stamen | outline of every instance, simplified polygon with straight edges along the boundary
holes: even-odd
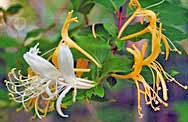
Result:
[[[42,118],[38,111],[38,103],[39,97],[37,97],[35,103],[35,111],[37,116],[41,119],[42,119]]]
[[[171,51],[174,51],[181,55],[183,53],[181,51],[176,48],[176,47],[169,38],[165,36],[170,43],[173,48],[174,49],[170,48]]]
[[[138,101],[137,105],[138,109],[137,107],[138,110],[139,118],[143,118],[143,114],[141,112],[141,105],[140,101],[141,103],[140,95],[141,97],[139,85],[137,81],[135,79],[135,83],[137,88],[137,98],[138,96],[137,101]]]
[[[95,30],[95,24],[92,24],[92,33],[94,38],[97,38]]]
[[[183,85],[176,80],[174,79],[176,78],[174,78],[166,72],[165,71],[162,66],[161,66],[159,62],[155,61],[155,62],[160,69],[163,73],[164,75],[167,79],[168,80],[172,82],[172,81],[178,85],[186,90],[188,90],[188,86],[187,85]]]
[[[41,55],[42,57],[55,50],[57,48],[53,48],[49,50]]]

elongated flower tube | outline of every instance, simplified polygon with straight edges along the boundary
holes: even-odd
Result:
[[[69,47],[70,48],[74,48],[81,52],[83,54],[88,58],[95,64],[97,65],[97,67],[101,68],[102,66],[88,53],[80,47],[69,37],[68,30],[70,24],[74,22],[78,22],[78,21],[77,17],[72,18],[73,11],[70,12],[69,11],[65,21],[61,31],[62,40],[60,41],[59,45],[54,53],[52,57],[52,60],[55,65],[57,65],[57,61],[58,51],[59,46],[63,43]]]
[[[39,51],[40,50],[36,47],[39,45],[37,45],[33,48],[30,49],[30,51],[24,54],[24,58],[29,65],[33,71],[29,71],[30,73],[28,77],[21,75],[20,71],[16,72],[14,68],[9,74],[9,81],[5,81],[7,87],[10,93],[11,98],[10,99],[14,100],[16,102],[22,103],[24,107],[26,110],[34,108],[37,116],[41,118],[46,115],[46,113],[51,111],[55,109],[53,108],[54,104],[55,103],[51,100],[57,100],[56,104],[56,108],[59,114],[63,117],[68,117],[68,115],[64,115],[62,111],[61,110],[61,102],[64,96],[68,93],[71,88],[74,88],[73,95],[73,102],[74,100],[75,102],[76,98],[77,89],[87,89],[91,88],[95,86],[95,82],[84,79],[75,77],[73,66],[73,58],[72,54],[70,50],[66,45],[62,44],[60,48],[58,59],[58,64],[60,68],[56,70],[55,66],[50,63],[50,62],[38,55]],[[42,105],[39,105],[42,100],[44,102],[44,108],[38,107]],[[42,116],[39,114],[41,113],[45,114]]]

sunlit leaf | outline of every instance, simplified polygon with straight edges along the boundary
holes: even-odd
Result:
[[[131,70],[130,68],[132,64],[132,61],[128,58],[125,56],[115,56],[105,62],[103,65],[102,72],[101,70],[102,74],[103,74],[105,75],[111,72],[126,72],[124,73],[132,71]]]
[[[95,94],[100,97],[103,97],[104,95],[104,88],[100,85],[99,85],[95,87],[94,90],[94,94]]]
[[[104,23],[103,26],[105,29],[111,36],[116,37],[118,33],[118,29],[116,25],[109,23]]]

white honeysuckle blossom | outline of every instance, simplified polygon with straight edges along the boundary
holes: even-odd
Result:
[[[9,74],[9,81],[5,81],[8,89],[10,93],[11,97],[14,101],[22,103],[25,109],[27,109],[27,108],[24,103],[28,101],[29,99],[41,96],[43,100],[50,100],[56,97],[57,97],[56,108],[58,113],[63,117],[68,117],[68,115],[64,115],[62,111],[61,110],[61,104],[62,100],[69,91],[73,88],[73,101],[77,100],[76,99],[77,89],[89,89],[95,86],[95,82],[85,79],[76,77],[73,69],[74,63],[72,54],[70,50],[66,45],[62,44],[59,49],[58,62],[59,69],[58,69],[47,60],[38,55],[40,52],[38,48],[38,43],[37,45],[29,50],[29,52],[25,53],[24,56],[25,61],[28,63],[35,75],[26,77],[22,75],[21,74],[19,70],[17,73],[15,67]],[[35,111],[39,118],[41,118],[37,108],[37,101],[35,104]],[[55,91],[50,89],[51,88],[49,87],[53,85],[55,86]],[[47,93],[48,97],[44,97],[42,94]]]

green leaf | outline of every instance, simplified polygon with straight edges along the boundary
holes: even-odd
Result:
[[[16,57],[15,53],[5,52],[1,53],[3,52],[0,52],[0,58],[4,60],[6,67],[4,69],[4,73],[6,73],[10,71],[10,69],[14,68],[15,66],[16,68]]]
[[[19,12],[22,7],[23,9],[23,6],[19,4],[17,4],[10,6],[6,11],[7,14],[15,14]]]
[[[111,36],[116,37],[117,37],[118,31],[118,30],[117,26],[111,23],[104,23],[103,26],[104,28]]]
[[[10,37],[6,35],[0,35],[0,48],[4,48],[17,47],[19,46],[19,41],[17,39]]]
[[[114,12],[109,11],[108,9],[101,5],[96,3],[94,7],[92,8],[90,12],[87,16],[88,20],[88,24],[90,25],[95,24],[110,23],[115,23],[115,17],[113,13]]]
[[[43,32],[46,30],[39,28],[41,29],[35,29],[27,33],[26,37],[25,38],[26,41],[28,38],[33,38],[38,36]]]
[[[152,11],[153,9],[156,13],[160,13],[158,17],[163,24],[168,25],[179,25],[184,24],[188,21],[188,17],[185,15],[188,13],[187,9],[185,9],[178,5],[173,3],[171,3],[167,1],[165,1],[165,2],[157,6],[152,8]],[[145,1],[149,2],[147,0]]]
[[[117,11],[125,2],[125,0],[95,0],[95,2],[100,4],[107,8],[108,9],[112,11]]]
[[[118,51],[122,50],[122,49],[125,44],[125,42],[121,40],[116,40],[115,43],[117,47]]]
[[[0,100],[6,100],[4,101],[8,100],[7,101],[9,100],[8,92],[7,92],[1,88],[0,89]]]
[[[108,75],[109,73],[114,72],[122,72],[127,73],[131,71],[132,63],[132,61],[125,56],[115,56],[105,62],[103,65],[103,68],[101,70],[101,78],[102,78]]]
[[[184,39],[188,37],[188,34],[185,33],[180,30],[173,27],[167,26],[168,25],[163,25],[164,30],[163,33],[172,41],[182,41],[180,40]]]
[[[90,98],[92,97],[94,90],[92,89],[90,89],[86,91],[86,96]]]
[[[180,72],[174,69],[171,69],[169,72],[169,74],[173,77],[179,74]]]
[[[85,33],[85,35],[80,35],[79,33],[75,33],[74,35],[73,33],[73,37],[76,42],[79,46],[85,50],[91,55],[98,61],[100,62],[98,63],[103,63],[111,54],[111,50],[109,45],[108,45],[106,41],[99,38],[95,39],[92,35],[89,34],[89,35]],[[83,56],[80,52],[76,51],[76,53],[74,50],[74,56],[78,58],[83,57]]]
[[[77,10],[78,10],[82,1],[83,0],[71,0],[71,2],[73,6],[74,9]]]
[[[104,88],[100,85],[99,85],[94,88],[94,92],[97,96],[102,97],[104,97]]]
[[[88,0],[86,1],[82,1],[81,5],[80,3],[79,11],[85,15],[87,15],[91,10],[94,6],[95,4],[92,0]]]

